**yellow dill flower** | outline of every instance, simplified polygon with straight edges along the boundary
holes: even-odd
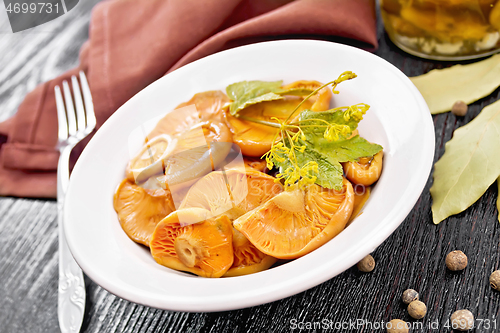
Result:
[[[301,169],[300,167],[300,174],[301,178],[299,182],[299,186],[302,188],[308,185],[310,185],[314,184],[317,178],[316,174],[318,173],[318,166],[317,162],[313,161],[309,161],[309,162],[305,164]]]
[[[318,173],[318,163],[314,161],[310,161],[301,167],[296,166],[288,168],[281,173],[277,174],[276,177],[277,181],[283,181],[285,188],[289,188],[297,186],[301,188],[314,184],[317,178],[316,174]]]
[[[288,187],[295,184],[300,178],[300,172],[298,168],[294,166],[295,167],[290,167],[285,170],[281,173],[277,174],[276,177],[277,179],[284,180],[284,187]]]
[[[333,124],[329,124],[326,129],[324,133],[324,138],[328,140],[329,141],[338,141],[340,137],[340,136],[347,137],[351,132],[351,128],[347,125]]]
[[[274,164],[271,159],[266,157],[266,165],[268,169],[272,169],[274,166]]]
[[[261,123],[278,129],[272,143],[270,150],[261,157],[266,159],[267,168],[271,169],[276,166],[280,166],[280,172],[276,176],[275,181],[283,184],[286,189],[303,188],[315,183],[320,178],[318,161],[314,155],[299,155],[306,152],[307,145],[312,143],[307,141],[309,135],[323,135],[327,141],[336,141],[346,138],[352,133],[351,128],[346,122],[350,120],[359,121],[370,107],[362,103],[347,107],[340,107],[329,110],[330,114],[339,111],[334,116],[334,120],[328,121],[320,116],[306,119],[291,124],[289,121],[302,104],[320,90],[330,85],[334,94],[340,93],[335,90],[339,83],[358,77],[354,72],[346,71],[335,80],[323,85],[304,98],[288,116],[285,121],[274,117],[270,118],[275,123],[265,122]],[[340,122],[345,124],[336,124],[335,119]],[[336,117],[344,117],[343,121]],[[340,184],[332,184],[334,188]],[[258,123],[258,120],[250,120]],[[304,130],[309,134],[305,135]]]
[[[295,146],[294,148],[298,151],[302,153],[305,151],[306,147],[305,145],[300,145],[302,146]]]
[[[281,163],[285,161],[286,159],[282,156],[285,155],[289,155],[290,151],[290,149],[284,145],[282,141],[272,145],[270,150],[261,157],[265,158],[268,169],[272,169],[274,165],[273,160],[273,159]]]
[[[332,92],[335,94],[339,94],[339,91],[336,91],[335,89],[338,84],[344,81],[352,79],[357,77],[357,75],[351,71],[348,71],[344,72],[333,82],[332,87]]]
[[[292,137],[292,141],[296,142],[300,139],[298,138],[306,137],[302,134],[304,133],[302,133],[299,131],[300,132],[296,132]]]
[[[363,116],[367,111],[370,107],[369,105],[362,103],[358,104],[357,104],[349,106],[344,112],[343,116],[345,121],[349,121],[352,117],[355,121],[359,122],[361,119],[362,121]]]

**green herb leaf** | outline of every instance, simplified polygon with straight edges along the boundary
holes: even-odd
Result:
[[[280,95],[285,95],[302,96],[306,96],[312,93],[314,90],[309,89],[305,88],[292,88],[288,89],[281,89],[273,92]]]
[[[230,111],[231,115],[236,115],[239,110],[241,110],[250,105],[266,101],[276,100],[284,98],[280,95],[273,92],[280,90],[283,81],[274,81],[270,82],[264,81],[242,81],[229,85],[226,89],[229,98],[233,100],[230,107]]]
[[[381,145],[371,143],[358,135],[357,135],[349,139],[340,141],[335,141],[331,142],[321,137],[313,137],[311,142],[309,141],[312,148],[325,157],[330,163],[355,161],[363,157],[372,157],[383,149]]]
[[[323,187],[331,189],[341,190],[343,185],[343,168],[339,162],[331,161],[320,153],[307,146],[304,152],[296,151],[296,159],[298,167],[303,168],[308,162],[313,161],[318,164],[318,171],[315,176],[317,177],[315,183]],[[276,165],[280,167],[280,172],[282,172],[288,168],[295,168],[288,158],[281,162],[276,161]]]
[[[333,161],[326,158],[322,155],[312,150],[307,151],[306,148],[307,153],[307,157],[306,161],[311,160],[316,161],[318,165],[318,171],[317,178],[315,183],[325,188],[339,190],[341,190],[343,186],[343,170],[342,165],[338,162]]]
[[[298,123],[290,124],[291,128],[300,128],[299,132],[287,133],[288,137],[279,144],[275,145],[267,155],[266,159],[270,160],[272,164],[279,166],[281,175],[288,170],[296,170],[294,174],[292,171],[283,176],[292,183],[300,177],[317,177],[313,182],[326,188],[340,190],[343,185],[343,169],[340,163],[357,160],[362,157],[370,157],[384,149],[379,145],[371,143],[357,135],[351,138],[347,139],[357,127],[358,123],[369,108],[365,103],[319,112],[305,110],[300,114]],[[309,168],[311,162],[317,164],[317,173]],[[304,171],[306,176],[297,176]]]
[[[451,110],[452,106],[455,102],[460,100],[469,104],[491,94],[496,88],[500,86],[500,53],[485,60],[466,65],[457,65],[443,69],[435,69],[423,75],[410,78],[422,95],[426,101],[432,114],[443,113]]]
[[[335,89],[339,83],[356,77],[355,73],[347,71],[341,74],[338,79],[330,82],[311,92],[306,89],[275,90],[271,93],[280,94],[307,94],[306,98],[290,113],[284,122],[271,123],[249,118],[244,119],[269,126],[278,127],[280,136],[275,137],[276,141],[272,143],[271,148],[264,156],[269,168],[279,166],[280,172],[276,175],[277,179],[282,180],[286,189],[291,189],[297,186],[301,187],[315,183],[326,188],[342,189],[343,183],[343,169],[340,162],[354,161],[362,157],[370,157],[382,150],[381,146],[370,143],[358,136],[351,138],[353,132],[370,106],[364,103],[318,112],[307,110],[300,113],[298,122],[287,123],[298,108],[311,96],[312,92],[317,91],[331,84],[333,93],[339,93]],[[263,82],[257,81],[239,83],[236,87],[228,87],[228,91],[251,91],[258,90],[261,88],[247,87],[251,83],[257,86]],[[233,93],[233,97],[244,93]],[[239,106],[235,104],[235,114]]]
[[[316,162],[318,166],[318,172],[314,175],[317,177],[315,183],[326,188],[340,190],[343,185],[343,173],[342,162],[355,161],[362,157],[371,157],[383,149],[380,145],[373,144],[358,136],[346,140],[331,142],[321,137],[310,136],[308,140],[298,140],[296,146],[305,146],[305,151],[295,150],[295,160],[299,169],[303,168],[308,162]],[[294,167],[290,159],[285,158],[280,161],[274,159],[273,163],[279,167],[281,173],[286,169]],[[289,143],[286,147],[290,148]]]
[[[434,182],[430,190],[433,199],[432,210],[434,223],[438,223],[452,215],[462,212],[479,199],[488,188],[500,175],[500,154],[497,153],[500,146],[500,100],[483,109],[479,115],[471,122],[455,131],[453,137],[446,145],[444,154],[434,166]]]
[[[343,140],[350,136],[352,132],[357,128],[359,121],[363,118],[359,119],[354,117],[345,117],[345,113],[349,107],[347,107],[318,112],[309,110],[302,111],[299,117],[299,123],[301,128],[306,136],[311,138],[316,137],[323,137],[323,133],[325,132],[325,124],[345,125],[349,127],[349,130],[343,134],[339,132],[338,140]]]

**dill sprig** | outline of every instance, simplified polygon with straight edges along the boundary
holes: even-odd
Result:
[[[247,120],[256,122],[265,125],[275,127],[279,129],[276,133],[273,139],[271,149],[261,157],[266,159],[268,169],[272,168],[277,164],[281,164],[286,161],[290,166],[282,170],[276,175],[277,181],[283,182],[284,186],[288,189],[298,187],[303,188],[316,182],[319,170],[317,161],[309,161],[302,165],[300,165],[297,159],[297,153],[303,153],[307,148],[306,136],[303,129],[309,128],[320,129],[323,133],[323,137],[329,141],[335,141],[348,136],[353,132],[348,125],[342,124],[331,123],[323,119],[315,118],[306,119],[293,123],[287,123],[293,116],[304,102],[327,86],[332,85],[332,91],[335,95],[339,93],[336,89],[337,85],[341,82],[355,78],[357,75],[350,71],[346,71],[339,76],[336,80],[326,83],[312,92],[302,100],[283,122],[276,118],[270,118],[276,122],[263,121],[242,116],[241,118]],[[329,111],[338,111],[343,112],[343,119],[348,122],[351,118],[356,121],[360,121],[370,106],[365,104],[357,104],[352,106],[336,108]]]

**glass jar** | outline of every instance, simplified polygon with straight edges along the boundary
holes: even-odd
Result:
[[[500,0],[380,0],[381,12],[386,31],[393,42],[406,52],[425,58],[440,60],[463,60],[481,57],[500,51]]]

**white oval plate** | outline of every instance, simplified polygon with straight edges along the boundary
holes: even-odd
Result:
[[[405,75],[388,62],[370,53],[351,47],[330,42],[303,40],[288,40],[262,43],[241,47],[218,53],[182,67],[153,83],[128,101],[103,125],[86,147],[73,170],[64,211],[64,226],[70,250],[85,273],[95,282],[115,295],[134,302],[157,308],[180,311],[219,311],[243,308],[277,300],[303,291],[334,277],[352,266],[382,243],[401,223],[419,198],[431,170],[434,152],[434,131],[429,109],[419,92]],[[362,136],[383,146],[385,155],[382,175],[375,187],[362,215],[335,238],[320,248],[305,256],[275,268],[247,276],[213,279],[196,277],[161,266],[155,262],[146,248],[131,241],[122,230],[113,207],[113,193],[124,176],[124,169],[130,157],[128,149],[129,134],[140,124],[166,113],[198,92],[220,89],[224,91],[227,85],[241,80],[282,80],[286,83],[303,79],[325,82],[331,81],[347,70],[355,72],[359,78],[339,84],[340,95],[334,95],[334,106],[349,105],[363,102],[372,106],[359,127]]]

